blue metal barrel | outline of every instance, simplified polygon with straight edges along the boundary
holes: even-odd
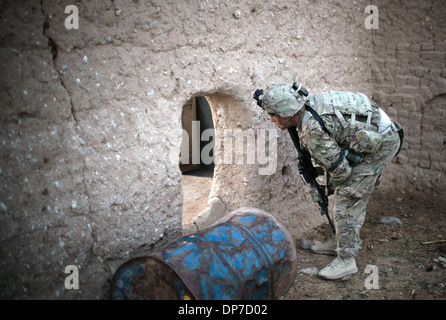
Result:
[[[112,299],[154,299],[249,300],[276,299],[285,293],[293,284],[297,265],[297,257],[293,239],[285,228],[271,215],[258,209],[250,208],[241,208],[224,217],[212,226],[196,234],[184,237],[147,256],[130,260],[121,266],[116,272],[112,280],[111,295]]]

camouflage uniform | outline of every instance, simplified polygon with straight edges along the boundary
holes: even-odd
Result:
[[[361,246],[361,242],[359,234],[366,215],[366,205],[380,177],[383,170],[391,161],[397,153],[401,143],[397,127],[377,105],[373,103],[364,95],[360,93],[330,91],[308,97],[306,104],[313,108],[322,118],[329,133],[324,131],[316,119],[306,110],[301,116],[302,121],[298,127],[298,132],[301,143],[310,153],[315,161],[327,171],[330,176],[330,186],[334,191],[334,210],[333,217],[336,229],[337,253],[339,257],[348,258],[356,256]],[[352,165],[342,156],[342,152],[358,142],[355,136],[362,128],[379,134],[381,141],[376,144],[377,149],[370,153],[363,152],[364,159],[360,164]],[[387,123],[383,123],[383,118],[387,118]]]

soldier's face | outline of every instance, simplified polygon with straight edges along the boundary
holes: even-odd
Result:
[[[270,121],[274,123],[279,129],[283,130],[287,129],[293,125],[294,120],[295,116],[286,117],[282,117],[278,115],[273,115],[272,117],[271,115]]]
[[[278,127],[282,130],[284,130],[283,126],[280,122],[280,116],[274,115],[270,117],[270,121],[272,122]]]

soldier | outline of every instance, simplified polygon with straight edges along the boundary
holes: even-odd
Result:
[[[317,274],[320,278],[334,280],[358,272],[355,259],[361,246],[360,231],[365,219],[367,203],[384,169],[399,152],[404,135],[403,129],[396,121],[392,121],[383,110],[361,93],[330,91],[308,96],[309,92],[298,83],[283,83],[270,88],[264,95],[262,90],[257,90],[254,96],[258,103],[269,115],[271,120],[281,129],[296,130],[302,147],[309,152],[315,163],[322,167],[326,173],[327,179],[326,196],[333,195],[334,205],[333,216],[335,232],[334,238],[324,243],[316,242],[311,248],[314,253],[337,255],[335,259]],[[262,94],[264,99],[258,98]]]

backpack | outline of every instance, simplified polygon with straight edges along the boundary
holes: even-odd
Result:
[[[355,93],[344,91],[328,91],[308,97],[305,105],[316,112],[319,116],[328,115],[335,115],[348,134],[346,138],[348,142],[347,150],[348,149],[360,154],[372,154],[377,152],[381,145],[383,140],[382,135],[378,133],[376,124],[380,118],[379,108],[375,104],[371,102],[367,96],[361,93]],[[311,113],[302,119],[304,123],[315,114]],[[314,118],[321,124],[320,119]],[[323,125],[324,130],[328,132]]]

